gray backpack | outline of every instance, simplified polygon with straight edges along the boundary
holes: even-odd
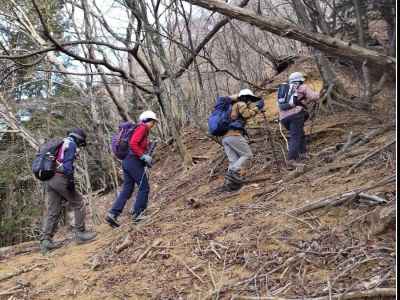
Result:
[[[298,98],[297,90],[300,85],[300,83],[284,83],[279,86],[277,94],[277,101],[279,109],[283,111],[288,110],[295,107],[296,106],[300,105],[300,102]]]

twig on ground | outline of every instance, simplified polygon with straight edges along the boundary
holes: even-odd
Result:
[[[178,260],[187,270],[201,282],[204,283],[204,280],[191,269],[180,257],[174,254],[171,255],[177,259],[175,260]]]
[[[152,248],[158,246],[162,241],[159,239],[157,239],[147,248],[146,249],[136,260],[136,262],[140,262],[140,260],[141,260],[149,253]]]

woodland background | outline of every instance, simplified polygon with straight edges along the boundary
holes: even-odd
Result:
[[[0,7],[0,247],[15,244],[38,237],[41,219],[45,206],[44,186],[31,175],[30,166],[38,145],[48,138],[65,135],[68,128],[79,126],[88,132],[89,146],[81,152],[77,176],[80,190],[89,202],[93,218],[98,219],[95,195],[115,191],[121,179],[118,174],[119,162],[112,157],[109,148],[110,137],[121,120],[135,120],[140,112],[146,109],[154,110],[161,118],[153,138],[179,152],[184,169],[190,169],[194,162],[193,155],[182,141],[184,128],[197,128],[207,135],[207,118],[214,104],[216,96],[237,93],[240,88],[250,88],[258,94],[274,91],[277,87],[268,83],[300,57],[313,58],[321,74],[307,74],[322,78],[325,92],[320,101],[320,115],[341,111],[360,111],[374,117],[373,110],[374,100],[384,85],[395,83],[396,53],[396,4],[394,0],[321,0],[317,1],[303,0],[247,0],[226,2],[198,0],[187,1],[143,0],[110,0],[106,1],[84,0],[1,0]],[[357,93],[349,93],[343,80],[335,70],[344,66],[352,71]],[[395,121],[395,98],[393,98],[385,119]],[[246,10],[235,9],[243,6]],[[199,7],[209,7],[211,11]]]

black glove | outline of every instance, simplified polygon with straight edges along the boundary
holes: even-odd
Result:
[[[67,190],[71,191],[75,191],[75,182],[73,176],[72,178],[68,178],[67,186]]]

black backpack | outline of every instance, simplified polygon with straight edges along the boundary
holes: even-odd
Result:
[[[300,84],[298,83],[294,83],[290,84],[288,83],[284,83],[280,85],[279,86],[277,94],[277,103],[279,107],[279,109],[283,111],[288,110],[296,106],[301,105],[301,103],[298,98],[297,90]]]
[[[56,138],[52,139],[40,146],[39,150],[37,153],[35,158],[32,163],[32,170],[36,178],[42,181],[50,180],[55,174],[57,167],[56,158],[59,150],[63,143],[63,139]]]

